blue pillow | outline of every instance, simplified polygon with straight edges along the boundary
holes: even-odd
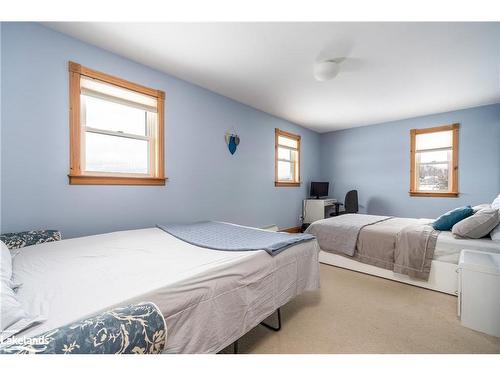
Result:
[[[442,215],[434,221],[433,225],[432,225],[434,229],[442,231],[449,231],[455,224],[468,217],[473,215],[473,210],[471,206],[460,207],[450,211]]]

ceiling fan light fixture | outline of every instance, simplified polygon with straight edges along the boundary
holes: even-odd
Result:
[[[314,76],[317,81],[322,82],[330,80],[336,77],[339,72],[340,68],[340,62],[334,59],[330,59],[326,60],[320,61],[314,64]]]

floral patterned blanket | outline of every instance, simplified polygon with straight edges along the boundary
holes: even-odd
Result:
[[[42,243],[49,242],[57,241],[61,240],[61,233],[56,230],[36,230],[34,231],[28,231],[13,233],[7,233],[0,235],[0,241],[4,242],[7,247],[11,250]]]
[[[0,354],[157,354],[162,352],[166,344],[167,328],[163,316],[154,303],[140,303],[124,307],[117,308],[97,315],[47,332],[38,336],[27,338],[10,338],[0,345]]]

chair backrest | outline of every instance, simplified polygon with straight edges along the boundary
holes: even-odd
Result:
[[[358,194],[357,190],[352,190],[346,193],[344,206],[346,213],[357,213],[358,211]]]

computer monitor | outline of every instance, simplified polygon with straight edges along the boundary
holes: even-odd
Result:
[[[329,186],[329,182],[311,182],[310,195],[310,196],[315,197],[318,199],[321,197],[326,197],[328,196]]]

